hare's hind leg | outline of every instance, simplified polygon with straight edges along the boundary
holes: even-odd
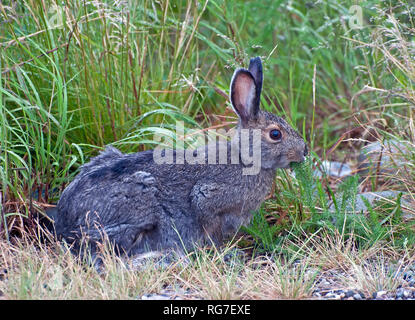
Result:
[[[128,175],[124,175],[105,183],[97,182],[91,193],[78,191],[76,205],[70,208],[76,210],[76,214],[70,214],[76,218],[72,224],[68,223],[68,233],[76,233],[77,239],[85,238],[98,243],[108,240],[110,244],[115,247],[118,254],[135,254],[138,249],[141,253],[158,247],[159,235],[158,227],[162,213],[156,197],[157,190],[157,181],[149,172],[137,171]]]
[[[132,174],[125,177],[112,187],[110,196],[112,204],[110,209],[111,211],[111,224],[105,225],[105,231],[111,234],[111,238],[123,251],[129,255],[146,252],[158,249],[161,245],[160,221],[162,220],[163,210],[158,201],[156,195],[158,192],[158,186],[156,178],[148,172],[142,171],[137,171]]]

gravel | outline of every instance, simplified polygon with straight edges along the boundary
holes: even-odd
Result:
[[[321,272],[316,276],[311,299],[326,300],[415,300],[415,280],[414,282],[415,263],[406,267],[404,272],[401,271],[396,273],[396,279],[402,283],[394,290],[380,290],[369,293],[365,291],[367,295],[358,288],[343,288],[341,280],[348,276],[344,271],[332,270]],[[149,300],[164,300],[193,299],[204,299],[197,295],[189,289],[185,290],[179,287],[168,286],[159,292],[155,293],[141,295],[136,299]]]
[[[336,278],[344,277],[344,273],[342,272],[337,273],[333,271],[331,272],[327,272],[316,281],[316,285],[312,295],[313,298],[318,299],[364,300],[368,299],[373,300],[415,300],[415,263],[406,267],[404,272],[400,271],[396,273],[396,280],[403,282],[394,290],[380,290],[372,292],[367,298],[364,293],[355,288],[339,289],[335,290],[329,288],[336,286]]]
[[[318,167],[313,173],[315,177],[319,177],[323,176],[323,174],[336,178],[342,178],[348,176],[352,174],[352,170],[350,166],[346,163],[343,163],[335,161],[329,161],[325,160],[321,162],[321,166]]]

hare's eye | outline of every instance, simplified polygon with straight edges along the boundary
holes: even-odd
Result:
[[[271,139],[276,141],[281,140],[282,136],[282,135],[281,131],[277,129],[274,129],[270,131],[270,137]]]

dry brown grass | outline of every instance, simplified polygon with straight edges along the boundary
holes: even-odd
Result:
[[[191,299],[217,299],[221,300],[234,299],[311,299],[320,279],[334,274],[337,278],[338,289],[354,288],[368,294],[377,290],[393,291],[403,280],[397,276],[397,272],[390,272],[389,266],[399,257],[398,270],[403,270],[414,253],[401,254],[376,247],[358,251],[340,237],[317,237],[305,239],[300,245],[302,249],[289,261],[281,255],[261,256],[245,259],[233,254],[236,250],[234,245],[219,249],[213,248],[200,248],[166,266],[161,266],[155,259],[146,259],[140,267],[134,267],[132,261],[115,256],[107,246],[103,246],[102,265],[99,269],[80,260],[59,242],[53,242],[46,245],[26,236],[11,244],[4,241],[0,242],[0,290],[2,299],[141,299],[143,295],[161,293],[169,291],[172,298]]]

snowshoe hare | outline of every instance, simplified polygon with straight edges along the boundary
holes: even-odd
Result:
[[[207,150],[214,146],[219,150],[226,150],[226,157],[218,163],[210,160],[202,164],[182,163],[178,162],[159,164],[155,161],[153,150],[129,154],[124,154],[112,147],[108,147],[99,155],[83,166],[80,172],[64,191],[58,204],[55,225],[57,235],[72,243],[74,249],[78,251],[85,238],[89,239],[88,246],[92,251],[96,251],[96,242],[100,241],[104,233],[119,252],[133,255],[155,250],[190,248],[195,244],[211,243],[220,244],[229,236],[235,233],[241,225],[246,225],[269,193],[271,189],[277,168],[288,168],[291,162],[302,162],[307,154],[307,147],[301,136],[283,119],[273,114],[260,109],[260,99],[263,77],[261,58],[252,58],[248,70],[242,68],[235,71],[230,86],[230,98],[233,108],[239,119],[238,125],[233,138],[229,141],[210,143],[203,147],[193,150],[192,153],[204,152],[207,160]],[[250,175],[243,172],[250,167],[244,160],[244,148],[232,148],[242,142],[242,132],[248,132],[249,148],[253,147],[255,136],[259,142],[259,149],[248,152],[249,156],[258,156],[260,165],[256,173]],[[179,150],[170,150],[177,161]],[[255,130],[259,135],[254,136]]]

